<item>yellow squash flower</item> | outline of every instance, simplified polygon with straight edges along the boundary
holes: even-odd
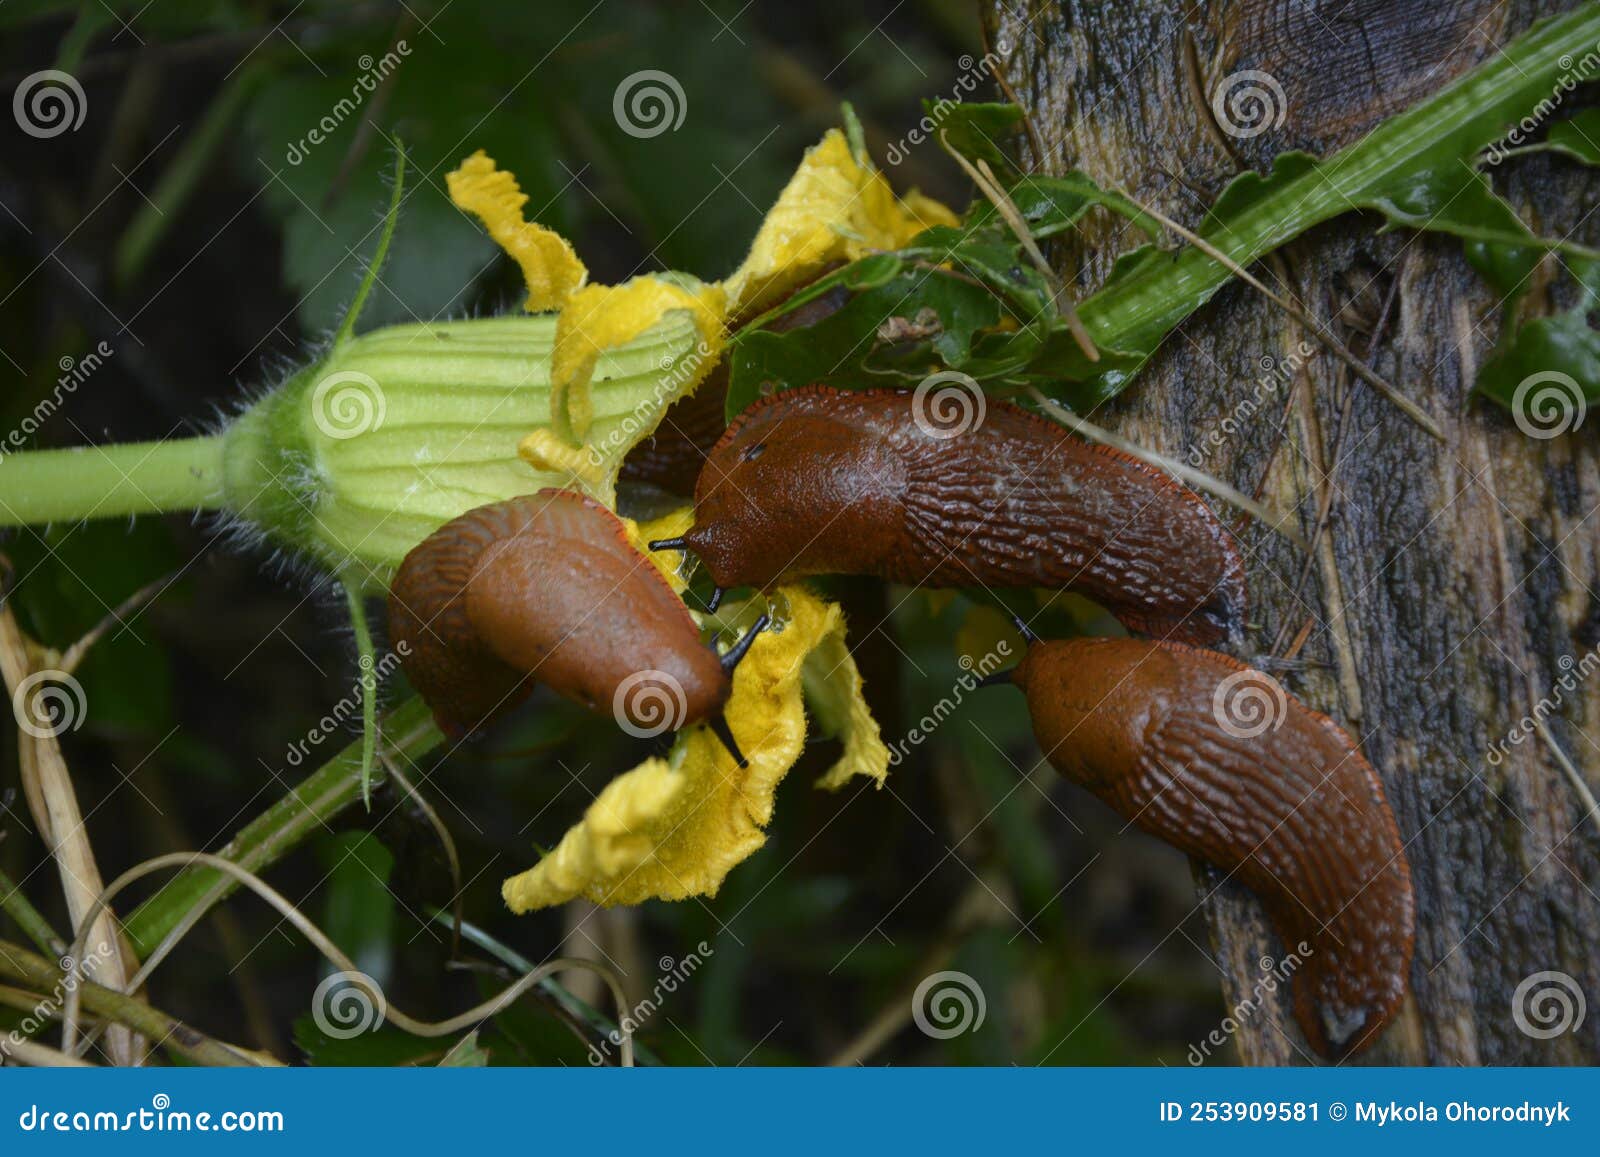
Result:
[[[453,201],[476,216],[524,270],[530,313],[558,311],[551,365],[551,422],[524,437],[518,452],[536,470],[557,473],[613,508],[617,473],[627,450],[652,432],[668,405],[696,389],[723,356],[730,318],[758,313],[836,263],[901,246],[930,225],[957,223],[951,210],[925,197],[896,198],[882,174],[853,156],[843,134],[832,130],[807,155],[759,230],[746,261],[725,281],[709,284],[676,272],[642,276],[618,286],[587,285],[587,271],[564,239],[522,217],[526,199],[514,179],[480,151],[447,178]],[[883,784],[889,755],[863,698],[860,675],[846,645],[841,610],[796,585],[774,592],[781,622],[757,638],[735,672],[725,717],[750,766],[742,769],[703,725],[685,729],[665,758],[652,758],[608,784],[574,827],[538,865],[504,882],[503,895],[513,911],[529,911],[584,897],[603,906],[715,893],[729,870],[763,845],[777,785],[801,754],[807,733],[806,703],[823,731],[843,742],[843,756],[818,784],[835,790],[859,775]],[[607,398],[608,412],[598,413],[591,387],[601,360],[619,378],[631,370],[630,348],[660,356],[662,333],[675,327],[680,333],[648,397]],[[637,543],[681,533],[692,517],[687,507],[648,527],[631,527]],[[656,564],[679,592],[683,580],[657,556]]]

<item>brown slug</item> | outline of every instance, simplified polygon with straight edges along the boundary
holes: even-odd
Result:
[[[431,708],[441,729],[458,737],[519,703],[537,681],[593,711],[612,711],[623,728],[638,736],[652,736],[704,720],[710,722],[736,759],[744,763],[719,715],[731,687],[731,671],[766,623],[763,619],[725,656],[704,644],[691,614],[651,562],[634,548],[620,519],[605,507],[573,491],[548,490],[480,507],[451,520],[408,553],[392,582],[389,600],[389,631],[409,680]]]
[[[1129,821],[1244,883],[1261,899],[1287,952],[1301,956],[1293,976],[1293,1010],[1306,1037],[1324,1056],[1341,1057],[1370,1044],[1406,995],[1414,938],[1414,906],[1410,871],[1392,811],[1372,767],[1340,726],[1291,697],[1271,678],[1224,655],[1180,644],[1120,638],[1087,638],[1034,643],[1008,676],[1025,693],[1037,741],[1062,776],[1090,790]]]
[[[705,463],[696,487],[694,526],[681,538],[650,544],[654,549],[690,549],[705,564],[718,588],[760,586],[817,574],[866,574],[911,585],[1071,588],[1099,602],[1131,630],[1190,642],[1213,642],[1241,630],[1245,609],[1245,568],[1229,533],[1206,505],[1168,476],[1125,453],[1079,440],[1054,423],[1011,404],[963,393],[972,422],[941,429],[940,398],[909,391],[850,391],[815,385],[786,391],[746,409],[724,433]]]

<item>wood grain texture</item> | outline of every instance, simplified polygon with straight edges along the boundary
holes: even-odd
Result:
[[[1310,335],[1246,288],[1231,286],[1175,333],[1135,387],[1094,417],[1150,447],[1181,458],[1198,449],[1203,469],[1299,514],[1308,535],[1326,498],[1331,514],[1311,558],[1256,526],[1243,529],[1253,606],[1245,657],[1286,649],[1306,629],[1298,656],[1310,665],[1281,674],[1291,691],[1348,727],[1383,780],[1414,870],[1418,928],[1411,997],[1396,1023],[1360,1063],[1519,1064],[1600,1062],[1600,823],[1537,737],[1509,747],[1496,764],[1488,753],[1543,698],[1552,703],[1549,736],[1567,752],[1591,792],[1600,789],[1600,674],[1555,695],[1566,666],[1600,645],[1600,448],[1593,422],[1551,441],[1526,438],[1503,412],[1469,398],[1470,384],[1497,331],[1496,302],[1449,239],[1378,233],[1378,219],[1353,213],[1319,228],[1255,270],[1362,349],[1389,304],[1373,367],[1435,417],[1449,437],[1441,447],[1323,351],[1272,375]],[[1230,175],[1291,147],[1324,151],[1353,141],[1388,111],[1442,85],[1540,17],[1575,4],[1385,0],[1171,4],[1158,0],[997,0],[986,13],[987,30],[1007,77],[1030,112],[1047,156],[1035,159],[1019,137],[1024,163],[1055,173],[1075,166],[1195,227]],[[1534,229],[1600,242],[1600,181],[1574,164],[1534,157],[1493,177]],[[1263,958],[1282,954],[1257,903],[1240,888],[1198,874],[1227,1006],[1248,996]],[[1271,72],[1285,94],[1283,122],[1250,138],[1230,139],[1211,120],[1208,97],[1226,77],[1245,68]],[[1549,969],[1568,973],[1586,995],[1590,1013],[1577,1031],[1539,1040],[1519,1030],[1511,1005],[1520,981]],[[1242,1021],[1237,1045],[1249,1064],[1312,1063],[1281,990],[1272,1006]],[[1052,257],[1086,291],[1135,240],[1122,225],[1098,219]],[[1543,273],[1531,306],[1549,305]]]

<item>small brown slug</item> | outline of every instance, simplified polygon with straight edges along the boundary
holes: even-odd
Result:
[[[1287,952],[1300,957],[1292,978],[1294,1015],[1308,1039],[1324,1056],[1342,1057],[1371,1043],[1405,996],[1414,940],[1414,904],[1410,871],[1392,811],[1375,772],[1342,727],[1290,696],[1270,677],[1227,656],[1179,644],[1135,639],[1086,638],[1032,643],[1022,662],[1007,675],[1026,695],[1035,734],[1047,758],[1065,778],[1088,789],[1132,823],[1244,883],[1261,899]]]
[[[940,400],[909,391],[855,391],[812,385],[780,393],[747,409],[724,433],[704,465],[695,490],[695,524],[682,538],[651,544],[654,549],[688,549],[700,557],[718,587],[760,586],[817,574],[865,574],[912,585],[1071,588],[1101,603],[1132,631],[1189,642],[1214,642],[1241,629],[1245,610],[1245,568],[1229,533],[1206,505],[1168,476],[1125,453],[1079,440],[1055,424],[1011,404],[964,393],[969,421],[955,428],[941,427]]]
[[[520,702],[537,681],[593,711],[612,711],[623,728],[638,736],[652,736],[708,720],[742,766],[743,762],[719,714],[731,688],[731,671],[765,624],[764,619],[723,657],[702,642],[696,622],[651,561],[634,548],[615,513],[573,491],[549,490],[476,508],[450,521],[407,554],[390,588],[389,629],[409,680],[429,705],[441,729],[458,737]]]

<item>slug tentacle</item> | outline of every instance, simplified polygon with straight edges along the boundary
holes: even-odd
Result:
[[[592,710],[616,714],[619,724],[643,734],[660,734],[719,713],[729,691],[728,671],[702,640],[693,618],[656,568],[631,545],[620,519],[599,504],[567,490],[541,493],[477,508],[447,523],[406,556],[390,592],[390,626],[394,641],[407,643],[405,671],[444,729],[459,736],[521,701],[536,680]]]
[[[1183,641],[1210,642],[1236,635],[1245,620],[1245,580],[1242,560],[1229,532],[1204,503],[1170,477],[1122,452],[1084,442],[1045,419],[1005,402],[988,401],[968,427],[955,431],[936,427],[913,392],[809,387],[782,392],[740,414],[714,448],[696,486],[695,522],[682,541],[702,559],[718,587],[759,586],[815,574],[860,573],[915,585],[1072,588],[1099,602],[1133,630]]]
[[[1414,905],[1410,873],[1396,823],[1374,770],[1340,726],[1291,697],[1269,677],[1221,654],[1176,644],[1128,639],[1082,639],[1034,644],[1012,675],[1027,697],[1037,739],[1051,763],[1067,778],[1089,789],[1132,823],[1245,883],[1262,901],[1288,953],[1297,956],[1292,1005],[1305,1036],[1323,1055],[1342,1056],[1370,1044],[1405,996],[1414,937]]]

